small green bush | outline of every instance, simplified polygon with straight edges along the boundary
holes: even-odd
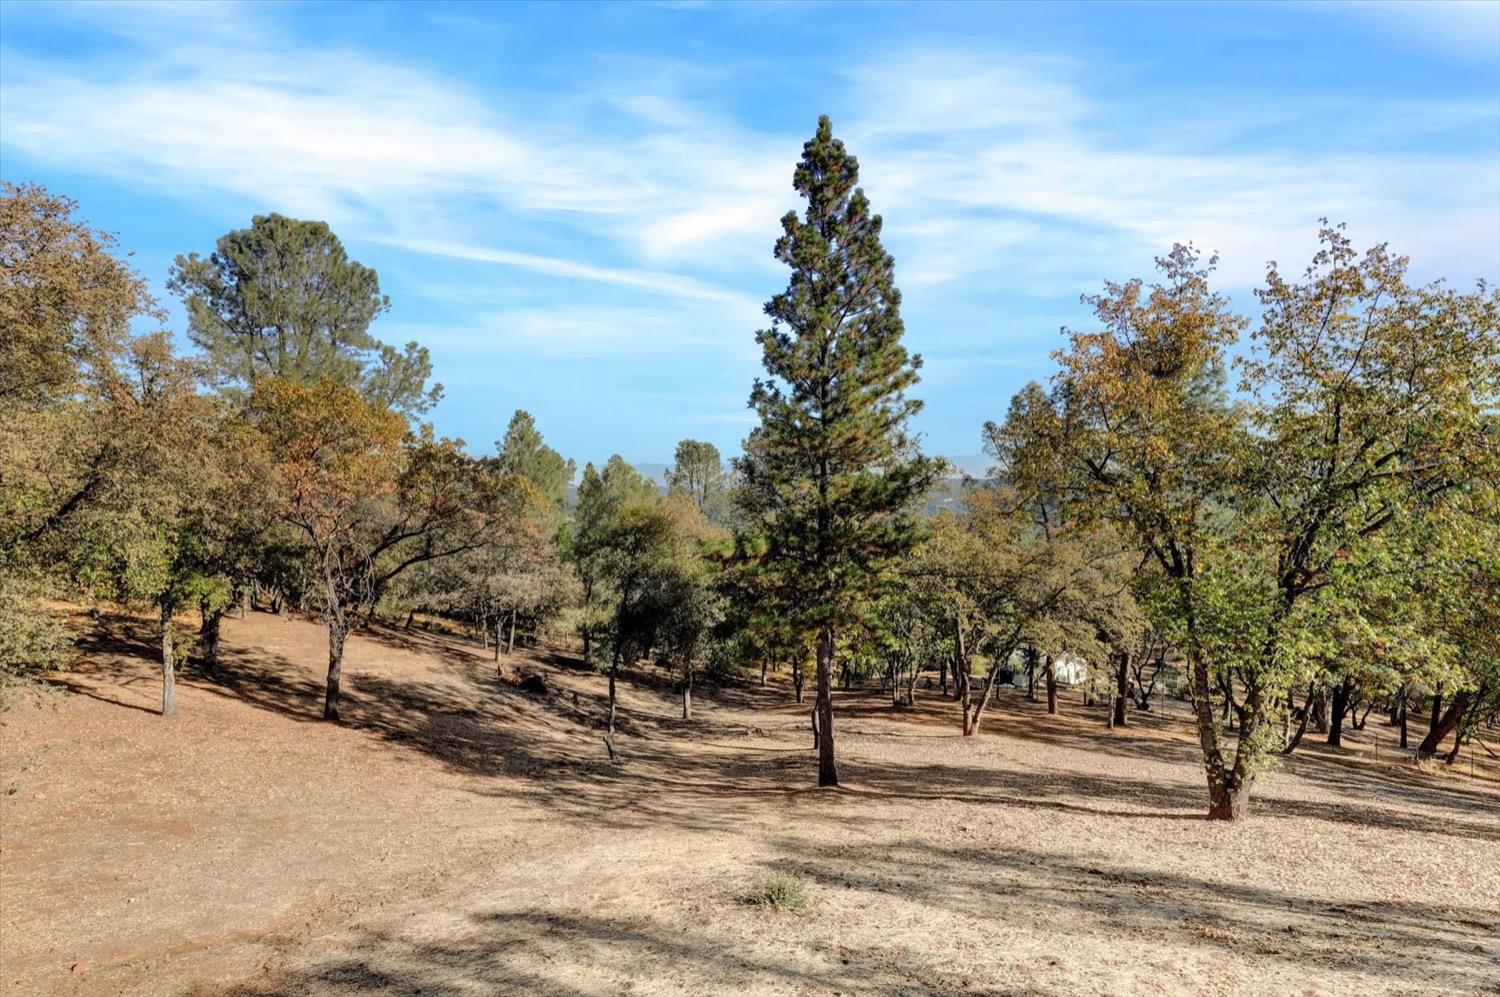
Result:
[[[767,877],[757,882],[753,888],[739,897],[740,901],[751,906],[765,907],[780,911],[802,912],[806,907],[808,902],[804,882],[796,877],[778,874]]]

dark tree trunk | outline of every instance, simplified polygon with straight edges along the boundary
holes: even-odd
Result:
[[[160,602],[160,634],[162,677],[162,696],[161,717],[171,717],[177,714],[175,687],[175,652],[172,625],[173,605],[168,599]]]
[[[1417,749],[1417,757],[1422,758],[1429,758],[1433,756],[1444,739],[1459,726],[1468,705],[1471,693],[1467,690],[1459,690],[1451,699],[1448,707],[1437,723],[1429,732]]]
[[[1054,716],[1057,712],[1057,692],[1054,657],[1047,655],[1045,659],[1045,683],[1047,699],[1047,713]]]
[[[328,624],[329,650],[329,663],[326,682],[325,702],[323,716],[325,720],[336,722],[340,720],[339,707],[342,660],[350,623],[343,608],[335,604],[329,607]]]
[[[955,616],[954,698],[958,700],[961,708],[961,732],[965,735],[971,734],[970,727],[969,712],[971,692],[970,667],[961,620]]]
[[[939,656],[940,686],[940,694],[946,698],[948,690],[948,661],[946,657]]]
[[[610,761],[618,761],[619,757],[615,742],[615,728],[617,704],[617,675],[620,656],[618,646],[612,658],[608,678],[608,703],[607,728],[605,743]]]
[[[1432,696],[1429,727],[1429,734],[1437,730],[1440,722],[1441,713],[1442,693],[1441,685],[1437,685]]]
[[[200,638],[200,660],[205,669],[212,670],[217,668],[221,621],[225,611],[223,608],[213,609],[206,600],[201,600],[200,605],[201,624],[199,632]]]
[[[1328,707],[1328,697],[1325,690],[1320,687],[1316,692],[1308,708],[1312,713],[1311,721],[1313,729],[1319,733],[1327,733],[1329,728]]]
[[[408,615],[404,624],[403,629],[407,631],[411,631],[414,620],[414,608],[408,610]]]
[[[817,701],[816,705],[819,731],[819,787],[838,786],[838,779],[835,758],[833,716],[831,695],[832,663],[834,637],[832,625],[825,623],[820,631],[817,652]]]
[[[1372,699],[1364,705],[1364,709],[1362,713],[1358,713],[1358,704],[1351,706],[1351,710],[1350,719],[1353,729],[1361,731],[1365,729],[1369,715],[1372,712],[1376,702]]]
[[[1400,746],[1403,750],[1409,747],[1408,737],[1409,717],[1409,699],[1410,691],[1404,684],[1400,691],[1400,696],[1398,705],[1399,713],[1400,737]]]
[[[759,684],[763,689],[767,682],[768,660],[763,658]]]
[[[1329,724],[1327,743],[1331,746],[1341,746],[1344,722],[1348,713],[1353,689],[1353,679],[1346,678],[1332,688]]]
[[[1307,730],[1311,711],[1311,706],[1314,694],[1313,686],[1309,686],[1306,702],[1299,712],[1294,709],[1294,715],[1300,714],[1298,727],[1294,735],[1288,738],[1283,750],[1283,754],[1288,755],[1292,754],[1299,745]],[[1289,706],[1293,705],[1289,694]]]
[[[1028,648],[1026,653],[1027,663],[1027,689],[1026,698],[1030,701],[1035,701],[1036,697],[1035,692],[1036,663],[1037,653],[1034,648]]]
[[[1129,666],[1130,656],[1128,652],[1123,651],[1119,653],[1116,669],[1116,683],[1113,708],[1113,726],[1125,726],[1127,718],[1127,703],[1129,699]]]

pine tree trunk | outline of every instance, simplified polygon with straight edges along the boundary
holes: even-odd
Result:
[[[799,660],[793,664],[793,681],[795,701],[798,705],[803,702],[803,696],[805,679],[803,662]]]
[[[329,657],[323,718],[337,723],[340,719],[339,709],[342,660],[346,641],[349,630],[349,624],[345,608],[334,603],[329,607],[328,622]]]
[[[1047,713],[1054,716],[1057,712],[1057,691],[1055,671],[1055,662],[1052,656],[1048,655],[1045,660],[1045,681],[1047,700]]]
[[[817,700],[816,705],[819,733],[819,787],[838,786],[838,778],[835,757],[832,701],[831,697],[833,644],[834,640],[832,625],[825,623],[820,630],[817,652]]]
[[[763,658],[759,684],[761,688],[765,688],[767,681],[768,659]]]
[[[163,678],[161,716],[170,717],[177,715],[175,685],[175,652],[172,626],[173,604],[165,598],[160,603],[160,631],[162,678]]]
[[[1115,726],[1122,726],[1126,724],[1127,712],[1126,708],[1129,697],[1129,653],[1122,651],[1119,656],[1116,672],[1116,681],[1113,722]]]

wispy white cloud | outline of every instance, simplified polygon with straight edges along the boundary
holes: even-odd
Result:
[[[1428,263],[1468,276],[1493,275],[1500,265],[1494,232],[1500,229],[1500,163],[1490,150],[1464,154],[1346,153],[1318,149],[1254,146],[1229,130],[1208,147],[1194,146],[1195,134],[1172,136],[1171,122],[1152,122],[1128,146],[1107,127],[1106,114],[1125,112],[1085,96],[1080,85],[1059,77],[1063,65],[1010,62],[997,70],[997,56],[959,51],[915,52],[853,73],[861,93],[872,94],[848,132],[866,170],[868,189],[890,219],[900,217],[918,282],[956,281],[982,274],[1025,274],[1066,259],[1079,277],[1115,272],[1122,255],[1138,262],[1180,240],[1223,251],[1224,278],[1240,286],[1256,283],[1268,259],[1297,260],[1307,253],[1318,216],[1350,221],[1360,237],[1437,249],[1443,258]],[[1500,129],[1500,108],[1479,116],[1469,104],[1462,109],[1466,122]]]
[[[1345,0],[1337,3],[1324,3],[1316,6],[1326,13],[1362,21],[1378,32],[1404,45],[1421,47],[1447,55],[1493,62],[1500,61],[1500,4],[1490,0]]]
[[[423,254],[494,264],[562,278],[580,280],[653,293],[679,299],[713,302],[730,308],[740,315],[759,313],[759,303],[751,296],[674,273],[598,266],[574,260],[442,240],[389,237],[378,237],[373,240]]]

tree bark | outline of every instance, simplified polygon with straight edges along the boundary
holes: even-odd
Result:
[[[505,652],[508,658],[513,654],[515,640],[516,622],[517,611],[513,608],[510,614],[508,633]]]
[[[1440,722],[1442,697],[1442,688],[1440,684],[1435,688],[1432,696],[1429,729],[1429,735],[1438,728]]]
[[[969,712],[971,693],[970,669],[961,618],[955,616],[955,625],[954,696],[959,702],[961,709],[961,733],[966,736],[970,734]]]
[[[619,757],[615,743],[615,727],[617,703],[617,674],[620,657],[618,647],[612,659],[608,677],[608,706],[607,729],[605,742],[609,757],[611,761],[618,761]]]
[[[805,680],[804,667],[804,662],[800,660],[793,663],[792,669],[792,673],[795,701],[798,705],[803,702],[803,697]]]
[[[1300,712],[1299,724],[1296,733],[1289,738],[1283,749],[1283,755],[1290,755],[1296,750],[1305,734],[1308,727],[1314,693],[1314,688],[1310,685],[1307,693],[1307,697],[1304,705]],[[1291,705],[1289,693],[1289,706]]]
[[[221,621],[225,612],[224,608],[212,609],[206,600],[201,600],[200,605],[201,624],[199,629],[201,658],[202,665],[209,670],[216,669],[218,665],[218,653]]]
[[[692,708],[692,694],[694,675],[694,670],[690,667],[685,667],[685,671],[682,689],[682,720],[691,720]]]
[[[493,654],[493,661],[497,663],[497,672],[501,649],[501,637],[502,617],[497,615],[494,635]],[[486,628],[486,639],[488,639],[488,632]]]
[[[763,658],[759,684],[761,688],[765,688],[767,681],[768,659]]]
[[[1353,688],[1353,679],[1345,678],[1332,688],[1330,715],[1328,727],[1327,744],[1337,747],[1342,746],[1342,736],[1344,724],[1349,709]]]
[[[1429,732],[1417,749],[1417,758],[1429,758],[1433,756],[1444,739],[1457,728],[1466,711],[1471,693],[1467,690],[1459,690],[1451,699],[1448,707],[1434,727]]]
[[[831,694],[832,662],[834,638],[832,625],[826,622],[820,630],[817,652],[817,701],[816,705],[819,730],[819,787],[838,786],[838,779],[835,758],[833,716]]]
[[[1113,709],[1113,726],[1125,726],[1127,721],[1127,712],[1126,708],[1129,697],[1129,666],[1130,656],[1128,651],[1120,651],[1116,669],[1116,682]]]
[[[340,719],[339,708],[342,660],[345,644],[350,627],[345,608],[335,603],[329,606],[328,619],[329,657],[323,718],[337,723]]]
[[[1399,694],[1399,702],[1400,748],[1408,749],[1408,733],[1409,699],[1410,691],[1407,686],[1403,685]]]
[[[160,603],[160,631],[162,678],[163,678],[161,716],[170,717],[177,715],[175,687],[175,652],[172,628],[173,604],[164,598]]]
[[[1047,701],[1047,713],[1054,716],[1057,712],[1057,691],[1055,669],[1055,662],[1053,656],[1047,655],[1045,659],[1045,681]]]

